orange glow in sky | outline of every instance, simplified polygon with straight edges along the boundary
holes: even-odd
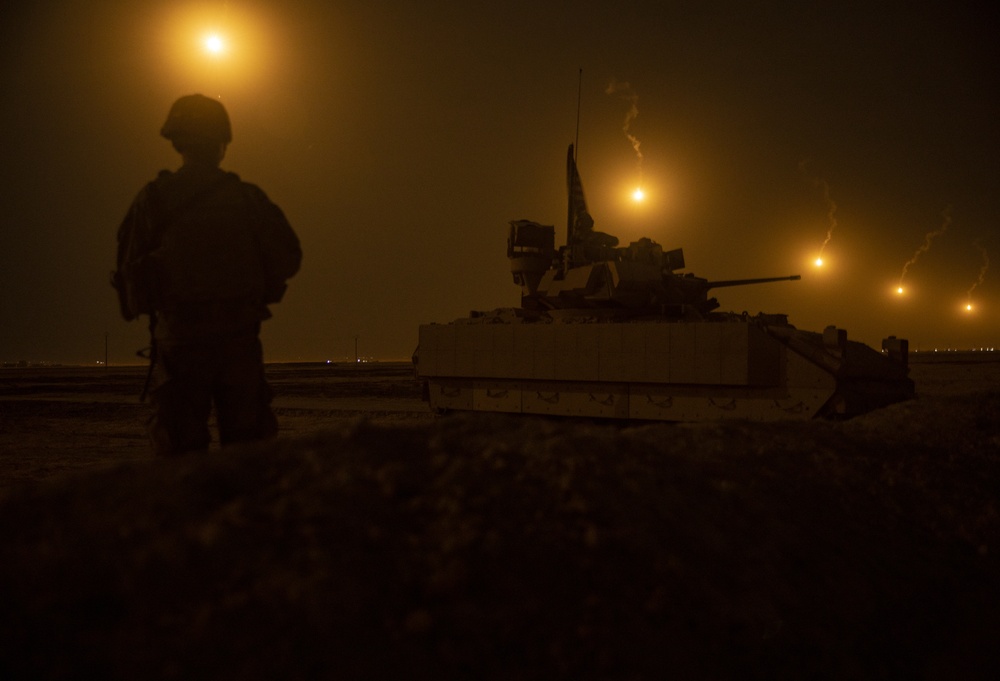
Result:
[[[274,83],[272,68],[282,65],[281,57],[276,57],[277,45],[286,40],[279,24],[255,11],[252,7],[188,3],[168,6],[161,22],[163,79],[160,83],[171,82],[170,92],[202,92],[211,96],[224,95],[231,98],[240,92],[258,91],[262,83]]]
[[[942,12],[931,3],[907,3],[906,19],[853,2],[814,18],[808,8],[765,14],[746,3],[636,3],[633,10],[649,20],[609,24],[614,13],[600,3],[576,3],[570,31],[525,31],[525,27],[565,26],[565,3],[519,3],[517,13],[449,3],[186,0],[139,2],[69,0],[61,3],[16,3],[1,15],[0,82],[9,105],[0,107],[6,137],[5,160],[16,176],[0,196],[0,360],[90,365],[109,340],[110,364],[134,364],[134,349],[148,345],[148,330],[121,320],[106,271],[114,255],[114,232],[135,193],[162,168],[177,169],[182,159],[158,133],[175,99],[198,92],[225,104],[235,137],[221,166],[266,191],[298,232],[307,261],[265,329],[269,362],[354,357],[354,335],[368,338],[364,355],[410,360],[420,324],[447,323],[469,311],[519,305],[504,252],[508,220],[527,219],[555,227],[556,244],[562,244],[567,205],[565,151],[572,141],[595,230],[618,238],[620,248],[647,236],[667,250],[683,247],[687,272],[714,282],[801,272],[804,282],[714,289],[721,312],[786,314],[797,330],[820,331],[833,322],[875,349],[888,334],[909,339],[911,349],[1000,344],[1000,261],[968,295],[986,263],[971,240],[997,251],[1000,203],[991,199],[1000,177],[994,154],[968,152],[995,143],[999,131],[981,86],[995,76],[996,33],[971,10]],[[632,100],[606,88],[630,81],[641,112],[628,129],[642,137],[643,165],[621,130]],[[901,279],[899,266],[946,220],[941,208],[954,203],[954,223]],[[804,88],[807,93],[788,107],[770,94]],[[344,254],[363,252],[377,242],[379,265]],[[900,127],[922,134],[916,152],[910,135],[876,133]],[[47,135],[72,113],[73,134]],[[51,201],[52,185],[71,191],[74,201]],[[718,24],[724,40],[692,40]],[[39,315],[54,305],[73,305],[71,315]],[[102,173],[93,173],[94,148],[100,147]],[[22,286],[36,275],[52,286]]]

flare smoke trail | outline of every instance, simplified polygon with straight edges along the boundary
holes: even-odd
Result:
[[[817,177],[811,176],[806,170],[807,160],[802,160],[798,167],[800,173],[817,189],[821,191],[825,206],[827,207],[828,227],[826,236],[819,250],[819,256],[821,257],[826,247],[832,239],[832,235],[838,224],[836,217],[837,205],[832,199],[830,195],[830,188],[827,182]]]
[[[643,155],[641,151],[641,143],[630,131],[632,123],[638,115],[638,95],[634,93],[628,82],[619,82],[612,80],[604,92],[608,95],[612,95],[620,92],[622,98],[629,102],[630,108],[626,115],[623,126],[623,131],[633,148],[637,157],[637,164],[638,168],[640,185],[642,180],[642,171]]]
[[[899,287],[902,287],[904,279],[910,267],[915,264],[921,255],[929,250],[933,239],[947,231],[951,224],[951,206],[947,206],[942,213],[943,222],[941,227],[928,233],[925,237],[925,241],[923,245],[919,247],[910,260],[905,263],[899,281]]]
[[[983,283],[987,271],[989,267],[989,257],[987,252],[978,239],[972,243],[980,252],[982,257],[982,264],[977,281],[971,286],[967,293],[968,299],[968,303],[971,304],[973,291]]]

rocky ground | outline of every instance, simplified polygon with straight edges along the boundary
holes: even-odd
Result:
[[[289,679],[340,678],[609,679],[950,679],[993,678],[1000,668],[1000,387],[996,362],[914,364],[918,399],[842,423],[634,425],[483,415],[434,417],[424,410],[406,366],[272,368],[283,432],[278,442],[173,461],[151,460],[142,434],[139,369],[2,371],[0,389],[0,678]]]

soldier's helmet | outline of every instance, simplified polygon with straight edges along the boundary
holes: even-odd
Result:
[[[167,119],[160,132],[162,136],[174,142],[199,140],[229,144],[232,139],[230,120],[224,106],[217,100],[198,94],[180,97],[170,109]]]

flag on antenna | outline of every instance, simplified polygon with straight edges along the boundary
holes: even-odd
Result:
[[[592,230],[594,222],[587,209],[583,188],[576,164],[573,145],[569,145],[567,163],[567,174],[569,205],[568,210],[568,236],[567,243],[574,243],[578,235]]]

